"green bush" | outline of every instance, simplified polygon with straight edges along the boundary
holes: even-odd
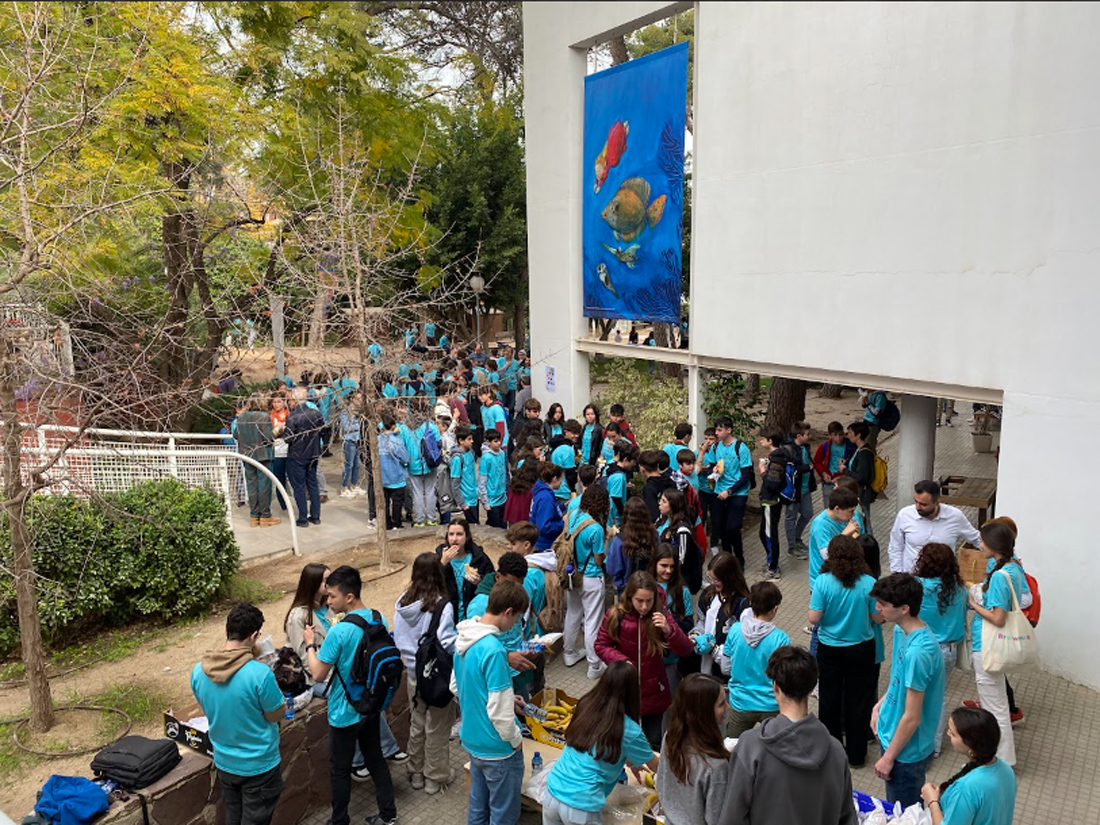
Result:
[[[223,499],[208,490],[189,488],[174,480],[141,483],[124,492],[109,494],[90,502],[68,496],[37,496],[29,502],[26,515],[38,578],[38,607],[46,640],[56,639],[63,633],[122,624],[139,617],[157,616],[167,618],[197,613],[215,600],[218,590],[234,575],[239,563],[239,548],[226,521]],[[6,516],[0,523],[0,653],[11,652],[18,640],[14,581],[11,576],[11,547]]]
[[[597,398],[606,421],[608,407],[613,403],[622,403],[626,410],[626,416],[639,443],[645,449],[656,449],[671,440],[675,425],[687,420],[688,390],[675,379],[660,374],[650,375],[646,367],[638,368],[641,363],[626,359],[609,359],[604,376],[608,386]]]

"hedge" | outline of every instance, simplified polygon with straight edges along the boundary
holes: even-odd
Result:
[[[224,499],[208,490],[190,488],[172,479],[138,484],[124,492],[107,494],[91,502],[70,496],[36,496],[28,503],[27,518],[38,581],[38,609],[47,643],[67,632],[121,625],[141,617],[171,618],[196,614],[214,602],[220,587],[237,571],[240,550],[226,521]],[[9,654],[19,642],[9,523],[6,514],[0,520],[0,654]]]

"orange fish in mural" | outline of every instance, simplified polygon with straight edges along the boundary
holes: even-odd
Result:
[[[615,240],[630,241],[637,237],[647,226],[652,228],[659,222],[663,214],[667,196],[662,195],[650,202],[651,187],[644,178],[634,177],[625,181],[600,215],[614,231]]]
[[[608,137],[602,150],[595,162],[595,177],[594,192],[598,193],[607,178],[609,171],[617,165],[625,152],[627,145],[627,137],[629,133],[629,122],[616,121],[609,131]]]

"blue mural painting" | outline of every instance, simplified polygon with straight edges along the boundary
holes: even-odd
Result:
[[[686,42],[586,77],[585,84],[584,117],[583,260],[584,312],[585,317],[678,323],[680,319],[684,146],[688,58]]]

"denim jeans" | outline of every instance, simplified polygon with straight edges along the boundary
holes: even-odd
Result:
[[[813,507],[812,494],[806,490],[797,501],[786,504],[785,521],[785,527],[788,544],[788,553],[794,553],[797,543],[801,542],[804,533],[813,516]]]
[[[284,785],[281,775],[281,766],[276,767],[260,775],[246,777],[228,773],[218,769],[217,774],[221,786],[226,825],[268,825],[272,819]]]
[[[350,825],[348,810],[351,792],[351,772],[356,744],[360,748],[374,783],[379,812],[384,820],[394,820],[397,815],[393,785],[388,764],[381,753],[379,717],[370,717],[355,725],[342,728],[330,727],[330,774],[332,789],[332,825]]]
[[[320,495],[317,483],[317,474],[318,460],[306,461],[295,459],[289,459],[287,467],[297,507],[297,522],[300,527],[307,522],[307,518],[319,521],[320,517]]]
[[[346,439],[343,442],[344,464],[342,474],[341,485],[344,489],[359,485],[360,465],[358,454],[359,450],[359,442]]]
[[[921,798],[920,792],[926,780],[926,770],[932,759],[931,755],[917,762],[906,762],[896,761],[891,772],[891,778],[885,781],[886,791],[886,800],[892,803],[900,801],[904,809],[920,802]]]
[[[515,825],[520,813],[521,791],[524,774],[523,748],[519,748],[508,758],[496,760],[484,760],[472,755],[470,761],[469,799],[467,825]]]
[[[289,489],[287,474],[287,457],[276,457],[273,460],[270,468],[278,481],[283,485]],[[278,500],[278,502],[283,511],[287,511],[287,503],[278,488],[272,485]]]

